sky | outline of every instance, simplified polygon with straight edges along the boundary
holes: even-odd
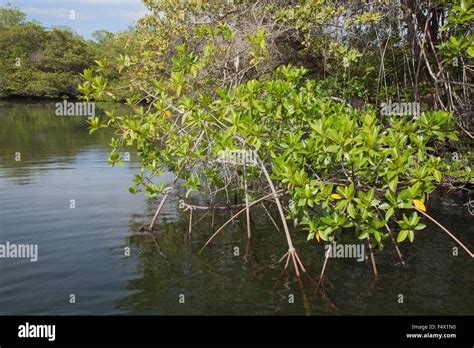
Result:
[[[4,5],[9,2],[12,5],[18,8],[27,15],[28,20],[34,19],[38,21],[46,27],[59,26],[67,26],[71,28],[80,35],[87,39],[92,39],[92,33],[97,30],[106,30],[115,32],[126,29],[145,14],[148,12],[141,0],[0,0],[0,5]]]

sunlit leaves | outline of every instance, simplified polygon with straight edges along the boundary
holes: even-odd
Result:
[[[414,240],[415,232],[424,228],[418,215],[403,215],[404,209],[412,209],[417,200],[424,197],[434,189],[433,182],[440,182],[445,169],[430,146],[433,141],[445,141],[452,122],[451,114],[436,112],[424,112],[417,121],[409,123],[401,117],[386,123],[379,119],[372,108],[357,110],[348,105],[320,95],[315,81],[305,77],[306,69],[283,65],[271,76],[255,80],[251,79],[230,87],[212,85],[210,94],[200,89],[199,72],[204,72],[213,49],[212,44],[202,51],[193,51],[184,43],[176,46],[169,74],[166,78],[150,78],[150,90],[142,91],[152,104],[150,108],[143,105],[134,109],[134,114],[109,119],[109,125],[121,141],[112,145],[111,163],[119,163],[118,152],[123,145],[137,146],[143,169],[150,171],[149,178],[163,170],[179,173],[187,197],[193,192],[205,194],[214,190],[221,191],[230,189],[242,193],[242,171],[238,163],[233,170],[239,178],[238,182],[228,183],[222,165],[218,163],[219,154],[228,149],[257,151],[264,165],[272,169],[272,177],[277,185],[286,189],[286,194],[290,200],[288,216],[308,232],[307,239],[331,241],[350,231],[355,231],[354,237],[368,240],[380,249],[388,236],[388,224],[399,223],[397,241]],[[258,31],[248,37],[252,45],[254,65],[266,56],[267,47],[265,31]],[[106,93],[109,86],[105,77],[88,72],[84,88],[89,89],[91,94]],[[198,31],[198,36],[221,35],[227,40],[232,40],[235,34],[229,27],[219,25],[211,29],[204,24]],[[131,187],[131,193],[143,190],[152,197],[163,192],[163,188],[152,181],[140,179]],[[248,179],[254,188],[251,197],[259,197],[264,187],[259,170],[247,168]],[[92,129],[103,127],[99,121],[92,121]],[[139,97],[130,99],[130,104],[137,104],[143,99]]]

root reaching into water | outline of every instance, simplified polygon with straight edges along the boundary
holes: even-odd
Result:
[[[375,277],[379,276],[378,275],[377,267],[376,266],[375,258],[372,246],[371,245],[371,240],[369,235],[368,237],[368,244],[371,261],[374,274]]]
[[[246,212],[247,232],[247,237],[249,241],[251,237],[250,218],[250,214],[248,196],[247,176],[246,167],[246,160],[244,156],[243,172],[244,174],[244,190],[245,198]]]
[[[331,243],[326,253],[326,256],[324,261],[322,270],[316,286],[314,292],[315,296],[316,296],[318,292],[324,275],[328,261],[331,252],[332,246],[332,244]]]
[[[188,230],[188,234],[189,238],[191,238],[192,232],[192,223],[193,213],[193,209],[190,209],[189,224]]]
[[[263,202],[262,201],[261,205],[269,218],[275,227],[279,232],[281,231],[279,227],[276,223],[275,221],[268,210]]]
[[[166,193],[162,198],[162,199],[155,213],[149,226],[148,225],[148,230],[153,230],[153,228],[161,211],[161,210],[169,195],[169,193]],[[173,185],[174,187],[174,182]],[[176,179],[175,181],[177,181]]]
[[[300,268],[302,272],[306,272],[306,270],[299,257],[296,251],[292,246],[280,259],[279,262],[280,264],[286,256],[286,260],[284,268],[285,270],[289,267],[290,258],[293,263],[294,267],[297,276],[300,277]]]
[[[299,278],[300,274],[300,267],[302,272],[306,272],[306,271],[293,245],[291,237],[282,206],[276,190],[272,181],[263,163],[259,157],[259,161],[262,171],[266,178],[270,188],[272,190],[274,197],[280,216],[281,220],[284,230],[288,245],[288,252],[280,259],[280,263],[286,256],[285,270],[288,266],[291,257],[295,270],[296,274]]]
[[[195,226],[201,222],[210,212],[210,210],[207,210],[206,213],[204,213],[195,223],[194,222],[192,226]]]
[[[457,238],[446,228],[440,223],[432,217],[422,210],[415,207],[415,209],[423,215],[434,223],[439,227],[455,241],[472,257],[470,258],[474,257],[474,254]]]
[[[233,221],[244,212],[245,212],[247,208],[244,208],[238,212],[234,215],[228,220],[217,230],[212,235],[200,250],[199,253],[200,255],[202,252],[207,246],[227,225]],[[250,202],[248,205],[249,208],[254,205],[259,203],[265,199],[269,197],[274,195],[274,193],[271,193],[264,196],[257,200]],[[282,192],[284,190],[278,190],[277,194]]]
[[[148,228],[149,230],[153,230],[153,228],[161,211],[163,206],[172,190],[173,190],[179,178],[185,167],[185,165],[183,165],[179,170],[176,175],[171,186],[167,188],[158,207]],[[195,151],[200,142],[201,141],[204,134],[204,130],[203,129],[198,137],[195,144],[194,145],[190,151]]]
[[[390,228],[387,223],[385,226],[387,230],[389,233],[391,239],[394,244],[397,254],[403,267],[406,265],[401,253],[401,252],[394,238]]]
[[[140,226],[137,231],[140,232],[149,232],[151,231],[148,226],[147,224],[144,224]]]

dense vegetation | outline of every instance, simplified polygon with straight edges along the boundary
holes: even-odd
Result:
[[[64,96],[69,97],[78,97],[77,87],[81,80],[80,74],[84,69],[93,64],[95,59],[101,56],[100,49],[100,42],[87,41],[76,34],[69,28],[63,27],[46,28],[36,21],[27,21],[24,13],[11,6],[0,7],[0,58],[2,62],[0,66],[0,98],[11,97],[56,98]],[[105,35],[97,32],[99,38]]]
[[[369,247],[381,250],[389,239],[396,243],[413,240],[425,226],[419,217],[429,218],[425,204],[429,194],[439,185],[467,186],[472,180],[471,162],[472,132],[472,58],[474,54],[472,27],[474,8],[472,1],[363,1],[319,0],[297,1],[281,0],[265,1],[145,0],[150,12],[133,30],[115,35],[105,33],[98,36],[104,50],[98,54],[95,66],[84,70],[79,90],[85,100],[125,101],[136,110],[131,114],[118,114],[112,111],[90,121],[92,131],[108,127],[114,130],[110,163],[120,165],[123,146],[135,146],[142,163],[142,171],[135,176],[132,193],[144,191],[151,197],[163,196],[149,229],[153,226],[167,197],[179,183],[187,187],[186,197],[193,192],[207,196],[211,203],[209,209],[237,204],[232,197],[239,197],[243,208],[234,218],[246,212],[248,236],[251,237],[250,210],[265,199],[274,199],[287,240],[286,267],[291,260],[297,273],[304,268],[293,246],[287,219],[308,231],[307,238],[328,241],[338,240],[343,233],[360,240],[367,240]],[[257,162],[223,163],[219,159],[227,150],[256,154]],[[384,111],[391,102],[418,104],[422,113]],[[173,171],[176,176],[172,186],[164,187],[158,176],[165,171]],[[184,201],[182,205],[191,211],[197,208]],[[220,229],[211,236],[210,241],[219,233]]]

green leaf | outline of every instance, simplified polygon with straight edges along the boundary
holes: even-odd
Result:
[[[388,220],[393,216],[394,212],[394,208],[392,208],[394,207],[390,208],[386,211],[385,218],[386,221],[390,221]]]
[[[378,243],[380,243],[381,239],[381,236],[379,232],[378,231],[374,231],[373,233],[375,238]]]
[[[397,238],[397,242],[399,243],[403,242],[406,238],[408,234],[408,230],[401,230],[398,234]]]
[[[302,207],[306,205],[307,199],[305,198],[301,198],[298,202],[298,206]]]
[[[369,233],[367,232],[362,233],[361,235],[359,235],[358,239],[363,240],[363,239],[367,239],[369,235]]]
[[[355,219],[356,217],[356,212],[353,204],[351,203],[349,203],[347,207],[347,212],[351,218]]]
[[[403,219],[407,225],[410,225],[410,221],[408,217],[404,214],[403,215]]]
[[[452,132],[448,133],[448,138],[451,140],[455,141],[459,141],[459,139],[455,132]]]
[[[397,175],[390,181],[389,186],[389,187],[392,192],[396,192],[397,187],[398,183],[398,175]]]
[[[326,152],[333,153],[335,153],[339,151],[340,147],[341,146],[335,145],[331,145],[327,147],[326,148]]]
[[[467,50],[467,54],[471,57],[474,57],[474,45],[471,45]]]
[[[419,218],[417,212],[415,212],[411,215],[409,223],[410,226],[415,226],[419,220]]]

